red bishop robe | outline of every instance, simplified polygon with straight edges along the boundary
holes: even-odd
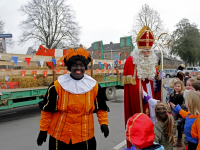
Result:
[[[122,83],[124,84],[124,107],[125,121],[125,125],[130,117],[134,115],[136,113],[144,113],[150,117],[149,103],[144,104],[143,101],[142,96],[143,98],[143,90],[154,99],[155,99],[155,97],[153,85],[153,82],[154,81],[146,79],[144,82],[143,80],[138,78],[137,75],[137,71],[136,66],[137,65],[133,64],[133,60],[132,56],[129,56],[126,61],[124,67],[123,75],[123,79]],[[127,140],[127,148],[131,148],[132,144]],[[147,90],[147,83],[149,86],[149,87]],[[149,91],[148,89],[152,89],[150,90]],[[149,93],[150,91],[151,93],[151,94]]]

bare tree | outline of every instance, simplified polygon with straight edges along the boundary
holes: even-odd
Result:
[[[163,22],[160,17],[160,14],[156,11],[151,8],[150,8],[148,4],[144,4],[146,5],[143,5],[141,10],[140,11],[135,17],[132,28],[131,32],[130,32],[133,38],[133,42],[136,42],[136,39],[137,35],[141,29],[145,26],[148,26],[152,31],[154,35],[155,39],[157,39],[159,35],[165,31],[164,27]],[[161,38],[163,38],[167,40],[166,38],[168,38],[165,36]],[[154,45],[156,45],[155,43]]]
[[[0,21],[0,33],[4,33],[4,29],[3,31],[4,25],[5,24],[1,19]]]
[[[38,45],[37,46],[41,44],[48,48],[53,48],[51,49],[60,48],[65,48],[70,47],[77,46],[79,41],[79,32],[80,28],[78,24],[75,20],[75,14],[73,10],[72,10],[70,6],[65,4],[66,0],[32,0],[26,4],[21,6],[20,11],[27,16],[26,20],[22,21],[20,25],[23,31],[22,35],[19,41],[19,43],[24,43],[28,41],[34,42],[32,46]]]
[[[10,47],[11,49],[14,45],[14,40],[13,42],[12,38],[6,38],[5,42],[6,40],[6,46]],[[0,34],[4,34],[5,33],[4,29],[5,21],[4,23],[1,19],[0,21]]]

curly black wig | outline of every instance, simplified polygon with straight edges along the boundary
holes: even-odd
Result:
[[[73,56],[66,61],[65,57],[64,59],[64,63],[66,67],[67,65],[67,70],[70,71],[71,71],[71,66],[75,63],[77,62],[75,61],[80,61],[84,63],[85,67],[85,70],[89,69],[87,67],[90,62],[91,62],[91,58],[89,56],[87,59],[83,56],[79,55],[75,55],[77,56]]]
[[[182,70],[181,71],[185,68],[184,67],[180,65],[179,67],[178,65],[178,70]]]

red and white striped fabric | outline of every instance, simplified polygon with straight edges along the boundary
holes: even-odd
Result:
[[[47,49],[41,45],[39,46],[41,47],[39,47],[37,52],[36,55],[49,56],[62,57],[62,56],[67,54],[67,50],[59,49]]]

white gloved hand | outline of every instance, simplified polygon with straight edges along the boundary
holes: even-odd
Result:
[[[159,74],[159,80],[161,80],[163,78],[164,79],[166,75],[165,72],[161,71]]]
[[[153,107],[154,109],[155,107],[156,106],[159,101],[160,103],[160,100],[156,100],[152,98],[148,100],[149,106]]]

